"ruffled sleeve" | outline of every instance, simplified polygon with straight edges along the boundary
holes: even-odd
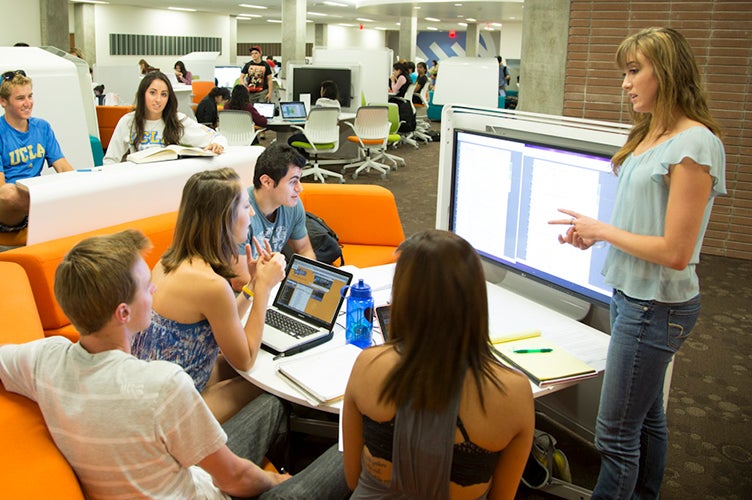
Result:
[[[723,144],[717,136],[704,127],[696,126],[682,132],[668,141],[665,150],[661,155],[662,161],[656,162],[650,177],[653,181],[662,183],[664,176],[668,174],[669,167],[680,162],[685,158],[689,158],[698,164],[709,167],[709,172],[713,181],[712,186],[711,197],[718,196],[726,194],[725,172],[725,153]]]

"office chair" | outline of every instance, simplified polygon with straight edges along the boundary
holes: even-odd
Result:
[[[319,168],[322,162],[319,158],[319,154],[330,154],[336,152],[339,147],[339,129],[338,120],[339,112],[338,108],[314,107],[309,112],[304,128],[292,126],[303,134],[305,140],[291,142],[291,146],[304,149],[310,156],[306,167],[302,169],[301,178],[310,175],[324,184],[324,176],[338,177],[341,183],[345,183],[342,174]]]
[[[357,179],[358,174],[364,170],[368,172],[372,168],[382,173],[380,178],[385,179],[390,168],[389,166],[375,161],[371,155],[380,153],[386,149],[390,126],[387,106],[361,106],[357,111],[354,124],[347,122],[345,123],[353,129],[354,135],[348,136],[348,141],[358,144],[360,154],[362,154],[363,159],[343,166],[342,173],[348,168],[356,167],[356,171],[352,175],[352,179]]]
[[[409,109],[412,114],[412,123],[405,122],[403,129],[406,128],[406,130],[401,131],[400,134],[404,143],[412,145],[416,150],[418,147],[418,139],[428,143],[431,140],[429,136],[418,130],[417,113],[412,101],[414,93],[415,84],[411,82],[406,91],[404,97],[392,97],[391,101],[399,101],[401,106]]]
[[[403,123],[399,118],[399,112],[398,105],[394,103],[388,103],[388,114],[390,125],[390,130],[387,142],[388,145],[396,149],[401,143],[402,137],[398,132],[399,127]],[[404,165],[406,164],[404,159],[398,156],[389,154],[386,149],[384,151],[377,154],[374,158],[374,160],[384,159],[390,162],[396,171],[398,164]]]
[[[247,146],[252,145],[257,135],[267,129],[261,128],[256,131],[251,113],[243,110],[222,110],[218,112],[219,119],[217,131],[226,137],[230,146]]]

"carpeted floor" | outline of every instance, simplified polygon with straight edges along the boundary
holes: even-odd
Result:
[[[661,493],[662,499],[735,499],[752,498],[752,396],[749,389],[752,379],[752,262],[707,255],[703,255],[698,268],[703,292],[703,309],[697,326],[676,357],[668,407],[669,437],[668,464]],[[391,152],[404,158],[408,165],[390,173],[383,181],[375,172],[359,176],[356,182],[348,176],[347,183],[370,183],[385,186],[394,193],[406,235],[435,226],[439,142],[423,144],[417,149],[404,145]],[[591,489],[597,478],[598,456],[591,445],[542,420],[538,425],[553,430],[570,461],[575,483]],[[523,499],[551,498],[522,488],[516,498]]]

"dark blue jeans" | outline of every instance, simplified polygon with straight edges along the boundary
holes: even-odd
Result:
[[[668,304],[631,298],[616,290],[613,295],[610,308],[611,334],[596,426],[595,444],[601,455],[601,466],[597,484],[592,495],[592,499],[630,499],[657,498],[666,465],[667,445],[667,428],[663,402],[663,384],[667,366],[694,326],[700,311],[699,295],[684,303]]]

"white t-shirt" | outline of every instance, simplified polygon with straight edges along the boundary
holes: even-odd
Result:
[[[124,115],[118,122],[112,136],[103,160],[104,164],[120,163],[126,153],[133,152],[153,147],[164,147],[163,135],[165,126],[164,119],[144,121],[144,135],[136,150],[131,145],[131,137],[135,110]],[[183,145],[203,148],[212,143],[216,143],[226,148],[228,143],[226,138],[214,130],[193,120],[182,113],[178,112],[178,120],[182,123],[184,130],[179,142]]]
[[[229,498],[215,487],[208,472],[194,466],[226,443],[226,435],[194,387],[193,381],[178,365],[163,361],[142,361],[117,349],[91,355],[79,343],[73,344],[63,337],[55,336],[20,345],[0,346],[0,378],[8,391],[21,394],[37,402],[54,441],[75,471],[88,498],[157,498],[225,499]]]

